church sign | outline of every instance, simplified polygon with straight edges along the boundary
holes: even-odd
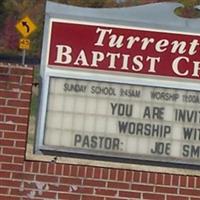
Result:
[[[57,155],[86,158],[93,160],[102,160],[132,163],[138,162],[154,162],[158,165],[167,163],[178,164],[200,165],[200,90],[198,84],[200,73],[200,38],[198,34],[178,31],[163,30],[133,26],[129,26],[68,19],[63,19],[50,17],[47,24],[48,36],[45,41],[45,58],[43,58],[42,81],[43,85],[40,106],[40,113],[38,121],[36,149],[41,152],[52,152]]]

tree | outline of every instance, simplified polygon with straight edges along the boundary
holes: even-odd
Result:
[[[3,46],[5,49],[9,49],[9,51],[16,50],[18,46],[18,36],[15,30],[14,29],[16,21],[10,16],[8,17],[7,17],[5,21],[5,25],[3,30],[3,34],[4,38]]]
[[[5,8],[4,9],[4,4],[5,0],[1,0],[0,3],[0,26],[2,27],[4,19],[5,19],[6,15]]]
[[[178,0],[179,3],[183,4],[185,8],[193,8],[200,3],[200,1],[198,0]]]
[[[175,13],[179,16],[189,18],[199,18],[200,16],[200,10],[194,7],[200,4],[200,0],[179,0],[177,1],[183,5],[183,7],[179,7],[175,9]]]

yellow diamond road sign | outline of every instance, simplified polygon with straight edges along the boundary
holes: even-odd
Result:
[[[23,36],[24,37],[28,37],[31,33],[35,31],[37,27],[31,19],[27,16],[23,18],[16,24],[16,28]]]

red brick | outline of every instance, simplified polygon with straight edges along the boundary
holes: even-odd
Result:
[[[0,194],[8,194],[9,188],[7,187],[0,187]]]
[[[20,94],[21,90],[22,85],[21,84],[16,82],[10,82],[12,81],[8,82],[7,83],[6,89],[10,91],[18,91]]]
[[[141,182],[143,183],[147,183],[148,179],[148,173],[146,172],[142,172],[141,177]]]
[[[15,124],[4,123],[0,123],[0,130],[9,131],[14,131],[15,129]]]
[[[52,199],[56,199],[56,193],[54,192],[46,191],[42,191],[41,197],[46,198]]]
[[[109,173],[109,169],[103,168],[102,171],[102,179],[108,179]]]
[[[126,200],[128,199],[124,199],[122,196],[122,198],[118,198],[114,197],[115,198],[110,197],[106,197],[105,200]],[[131,198],[131,200],[132,200],[132,199]],[[135,200],[135,199],[134,198],[134,200]],[[138,200],[138,199],[137,198],[137,200]]]
[[[13,114],[13,115],[17,114],[17,108],[4,106],[5,107],[0,106],[0,109],[1,113],[8,114]]]
[[[9,80],[9,74],[0,74],[0,80],[4,82],[8,82]]]
[[[0,121],[3,122],[4,120],[4,115],[0,114]]]
[[[3,75],[0,75],[0,77],[1,81],[10,82],[8,83],[13,82],[19,83],[20,81],[20,76],[18,76],[11,74],[13,75],[7,74]]]
[[[15,99],[16,98],[17,99],[19,95],[19,93],[18,92],[10,91],[1,91],[0,89],[0,96],[4,98],[5,98],[9,99],[7,98],[11,99],[9,98]]]
[[[172,178],[172,185],[177,186],[179,185],[179,180],[180,176],[176,175],[173,175]]]
[[[98,167],[99,168],[94,168],[94,176],[93,177],[97,179],[101,178],[102,169]]]
[[[32,82],[33,80],[31,76],[24,76],[22,79],[22,83],[27,84],[32,84]]]
[[[0,155],[0,161],[3,162],[8,162],[8,163],[12,162],[12,158],[13,160],[12,155]]]
[[[13,67],[12,66],[10,74],[11,73],[12,74],[23,75],[27,75],[25,76],[30,75],[34,74],[33,73],[33,69],[31,67],[25,68],[20,67],[22,68],[14,67]]]
[[[82,198],[82,200],[104,200],[104,197],[93,196],[87,195],[83,195]],[[116,198],[115,200],[117,200]]]
[[[73,194],[59,193],[58,198],[58,199],[62,200],[60,199],[65,200],[63,199],[68,200],[80,200],[81,198],[81,196],[77,194]]]
[[[110,179],[112,180],[116,180],[117,176],[117,170],[115,169],[111,169],[110,172]]]
[[[132,190],[143,191],[153,191],[154,188],[153,185],[149,185],[139,184],[132,184],[132,188],[131,186]]]
[[[26,132],[28,130],[28,126],[26,125],[17,125],[17,131],[22,132]]]
[[[0,132],[0,138],[3,138],[4,133],[1,131]]]
[[[33,180],[34,180],[34,174],[27,173],[17,172],[13,172],[12,175],[12,179],[26,180],[30,180],[28,181]]]
[[[71,167],[71,171],[70,175],[73,176],[77,176],[78,172],[78,166],[72,165]]]
[[[0,99],[0,106],[1,106],[5,105],[6,101],[5,99],[1,98]]]
[[[200,188],[200,177],[197,177],[196,180],[196,187],[199,188]]]
[[[93,194],[93,192],[94,188],[90,187],[84,187],[80,186],[82,187],[78,186],[77,189],[70,188],[70,191],[71,189],[73,193],[74,192],[84,194]]]
[[[24,155],[23,157],[21,156],[22,157],[18,156],[14,156],[14,158],[13,162],[17,164],[23,164],[24,162]]]
[[[19,115],[23,115],[21,116],[25,115],[28,116],[29,114],[29,109],[19,109]]]
[[[14,141],[12,140],[1,139],[0,142],[0,146],[9,146],[9,147],[14,145]]]
[[[9,70],[9,68],[8,67],[4,67],[0,66],[0,74],[8,74]]]
[[[1,76],[0,79],[0,90],[9,90],[9,83],[7,82],[1,81]]]
[[[166,200],[189,200],[188,197],[181,196],[173,195],[167,195],[167,196]]]
[[[165,174],[164,179],[164,185],[171,185],[172,175],[168,174]]]
[[[35,182],[33,181],[24,181],[23,186],[24,188],[29,189],[36,189],[37,187]]]
[[[49,190],[49,191],[64,192],[69,191],[70,190],[69,185],[63,184],[56,184],[52,183],[54,184],[48,184]]]
[[[61,183],[64,184],[70,184],[77,185],[81,185],[82,179],[78,178],[72,178],[68,177],[67,179],[67,177],[65,178],[61,177],[60,180]]]
[[[108,182],[107,185],[108,188],[112,188],[125,189],[129,189],[129,183],[121,182]]]
[[[10,101],[9,99],[7,105],[10,106],[24,108],[24,107],[28,108],[30,103],[29,101],[18,100],[14,100],[10,99]]]
[[[18,164],[14,164],[8,163],[10,164],[6,163],[2,163],[2,167],[0,167],[4,170],[11,171],[15,172],[13,171],[22,171],[23,167],[23,166]]]
[[[171,187],[167,186],[165,187],[161,187],[157,186],[155,191],[159,193],[165,193],[165,194],[169,193],[176,194],[178,190],[178,188],[176,187]]]
[[[106,182],[102,180],[103,181],[99,180],[89,179],[84,179],[83,181],[83,185],[91,186],[98,187],[105,187],[106,183]]]
[[[132,171],[126,171],[125,177],[125,181],[129,182],[132,181],[132,177],[133,173]]]
[[[10,178],[11,176],[11,172],[5,171],[0,171],[0,177],[3,178]]]
[[[180,176],[180,186],[185,187],[186,187],[187,183],[187,176]]]
[[[22,197],[23,196],[27,196],[27,194],[31,192],[31,190],[29,189],[22,188],[24,189],[11,188],[11,190],[10,194],[14,196],[18,196]]]
[[[64,165],[64,169],[63,174],[64,176],[68,176],[70,173],[70,165]]]
[[[180,190],[180,194],[185,195],[199,196],[200,196],[200,190],[192,189],[185,189],[181,188]]]
[[[165,195],[160,194],[148,193],[144,193],[143,195],[143,199],[154,200],[165,200]]]
[[[19,188],[21,184],[21,181],[15,180],[1,179],[1,186],[15,187],[18,187]]]
[[[47,166],[48,164],[44,162],[41,162],[40,165],[40,173],[47,173]]]
[[[26,92],[30,92],[32,89],[32,85],[23,85],[19,88],[23,91]]]
[[[94,170],[94,168],[92,167],[87,167],[86,170],[86,177],[91,178],[93,178]]]
[[[56,164],[56,174],[58,175],[62,175],[63,173],[63,164]]]
[[[141,174],[140,172],[135,171],[133,177],[133,181],[136,182],[140,182]]]
[[[122,197],[136,198],[140,198],[141,197],[141,193],[129,191],[119,191],[119,196]]]
[[[54,176],[42,175],[36,175],[36,179],[37,181],[48,182],[58,182],[58,177]]]
[[[48,167],[48,174],[55,174],[55,170],[56,166],[54,163],[49,163],[47,169]]]
[[[117,192],[116,190],[102,189],[98,189],[100,188],[96,189],[95,190],[95,194],[106,196],[114,196],[118,193]]]
[[[22,147],[22,148],[26,147],[26,142],[22,140],[18,140],[18,142],[17,140],[15,146],[18,147]]]
[[[117,179],[119,181],[124,181],[125,179],[125,171],[123,170],[118,170]]]
[[[86,171],[86,167],[84,166],[79,166],[78,171],[78,176],[81,177],[85,177]]]
[[[56,175],[62,175],[63,173],[63,167],[64,169],[63,164],[56,164]]]
[[[33,162],[25,161],[24,166],[25,173],[26,172],[31,172],[32,170],[32,168]]]
[[[31,93],[27,93],[26,91],[26,93],[22,92],[20,95],[20,99],[26,100],[30,100],[31,98]]]
[[[39,162],[33,162],[32,167],[32,172],[37,173],[39,172],[39,168],[40,164]]]
[[[13,197],[9,195],[10,196],[0,195],[0,200],[21,200],[21,197]],[[27,199],[22,199],[25,200],[29,200]]]
[[[3,152],[4,154],[17,155],[25,155],[25,149],[14,148],[10,147],[12,148],[6,147],[3,148]]]
[[[189,177],[188,184],[188,186],[193,188],[195,185],[195,180],[196,182],[195,177]]]
[[[157,184],[162,185],[164,182],[164,174],[157,174],[156,182]]]
[[[6,121],[12,121],[14,123],[18,124],[19,123],[23,124],[27,124],[28,120],[28,118],[27,117],[13,116],[6,116]]]
[[[15,139],[17,140],[18,138],[19,140],[26,139],[26,134],[19,132],[15,131],[15,132],[10,131],[6,131],[4,134],[4,138],[7,138],[12,139],[10,138]]]

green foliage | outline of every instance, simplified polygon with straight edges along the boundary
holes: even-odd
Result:
[[[190,18],[200,18],[200,10],[196,8],[195,7],[195,6],[200,4],[200,0],[189,0],[191,1],[185,0],[179,0],[177,1],[183,5],[183,7],[179,7],[175,9],[175,14],[181,17]]]
[[[2,25],[4,20],[6,16],[6,12],[4,12],[4,4],[5,0],[1,0],[0,3],[0,27]]]
[[[177,1],[185,6],[183,7],[187,7],[192,8],[200,3],[200,0],[179,0]]]

